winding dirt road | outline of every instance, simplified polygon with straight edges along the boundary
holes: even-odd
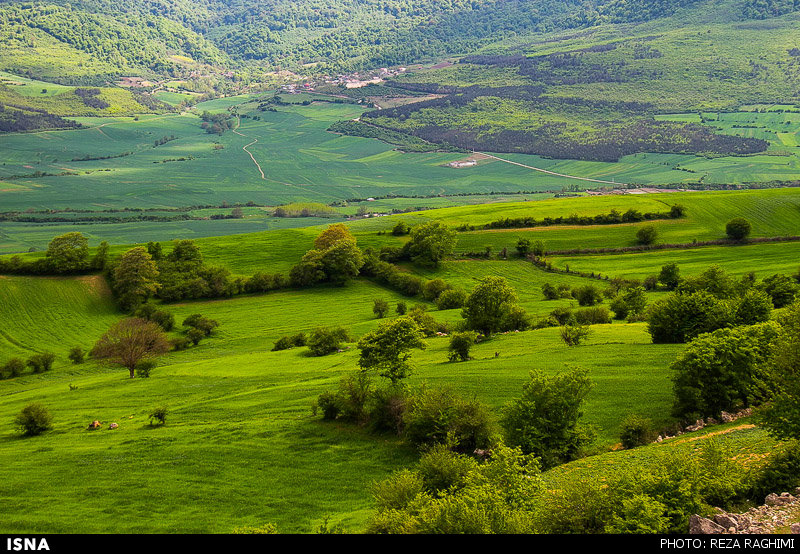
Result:
[[[259,163],[258,163],[253,155],[247,148],[258,142],[258,139],[254,139],[253,141],[242,147],[242,148],[251,158],[253,162],[256,166],[260,174],[262,179],[266,179],[265,175]],[[237,121],[236,128],[232,129],[232,132],[238,135],[247,138],[251,138],[239,132],[238,130],[241,120],[237,116]]]

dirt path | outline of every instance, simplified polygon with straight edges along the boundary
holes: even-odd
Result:
[[[259,163],[258,163],[253,155],[247,148],[258,142],[258,139],[254,139],[253,141],[242,147],[242,148],[251,158],[260,173],[262,179],[266,179],[265,175]],[[250,138],[243,134],[238,131],[241,119],[237,117],[237,122],[236,127],[231,131],[238,135],[243,137]]]
[[[555,176],[590,182],[615,185],[626,185],[625,183],[595,179],[564,174],[551,171],[531,166],[508,160],[483,152],[475,152],[481,154],[493,159],[503,162],[519,166],[536,171]]]

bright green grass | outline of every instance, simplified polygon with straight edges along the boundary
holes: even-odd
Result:
[[[669,263],[677,263],[683,273],[688,275],[700,273],[714,263],[733,275],[742,275],[752,271],[761,279],[777,273],[796,274],[800,268],[800,243],[790,242],[788,243],[770,243],[725,247],[705,247],[696,249],[655,251],[632,254],[622,254],[587,256],[553,257],[550,261],[557,267],[563,268],[569,266],[569,270],[585,272],[600,272],[615,277],[634,278],[641,279],[659,272],[662,266]]]
[[[23,96],[39,97],[42,96],[51,96],[71,90],[73,87],[31,79],[15,75],[0,70],[0,83],[9,87],[15,92]]]
[[[81,345],[87,352],[91,346],[107,328],[121,317],[114,306],[109,288],[101,276],[91,276],[75,278],[33,278],[0,276],[0,363],[4,363],[8,358],[16,356],[24,359],[37,352],[52,351],[63,363],[70,348]]]
[[[19,532],[228,532],[236,526],[275,522],[283,532],[307,532],[327,514],[353,532],[362,529],[371,508],[368,484],[412,463],[417,454],[390,435],[375,436],[348,425],[324,423],[311,415],[310,406],[319,393],[334,387],[341,376],[357,368],[357,349],[319,358],[307,357],[305,347],[271,353],[274,338],[321,325],[345,325],[357,336],[378,325],[370,309],[374,296],[395,302],[403,298],[369,282],[357,281],[343,287],[328,287],[165,306],[178,319],[197,312],[219,320],[219,332],[194,348],[165,356],[151,378],[129,380],[125,371],[101,367],[92,362],[77,367],[61,359],[52,372],[0,381],[0,498],[7,529]],[[631,410],[650,413],[662,424],[671,402],[668,365],[680,346],[651,344],[642,324],[594,326],[586,345],[570,349],[561,342],[556,329],[500,335],[473,348],[473,361],[447,363],[447,338],[428,339],[428,349],[412,353],[416,370],[409,383],[451,386],[496,408],[518,396],[531,368],[539,368],[552,375],[574,365],[586,366],[596,384],[586,405],[586,421],[599,428],[595,448],[602,449],[618,441],[619,421]],[[58,290],[69,290],[82,280],[13,278],[21,284],[8,294],[25,300],[29,310],[39,315],[51,307]],[[35,401],[45,404],[54,415],[55,429],[37,438],[19,439],[9,423],[22,406]],[[79,297],[59,306],[77,323],[98,311],[107,315],[79,332],[81,341],[94,340],[116,317],[107,296],[93,303]],[[49,328],[51,344],[72,345],[76,331],[52,325],[49,318],[29,316],[27,324],[9,329],[17,340]],[[162,403],[171,408],[165,428],[151,429],[147,424],[149,410]],[[84,428],[98,418],[105,428],[91,432]],[[111,421],[121,425],[115,432],[106,429]]]

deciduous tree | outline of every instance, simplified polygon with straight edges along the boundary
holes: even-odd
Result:
[[[131,378],[134,378],[135,367],[140,361],[156,357],[169,351],[171,347],[166,335],[156,323],[137,318],[127,318],[114,325],[100,338],[89,355],[97,358],[106,359],[112,363],[123,366],[129,370]]]

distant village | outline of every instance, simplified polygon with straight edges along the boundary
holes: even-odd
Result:
[[[395,69],[383,68],[368,72],[356,72],[349,74],[340,74],[335,77],[329,76],[324,76],[320,78],[319,82],[308,81],[302,84],[294,83],[285,84],[281,87],[280,91],[290,94],[294,94],[313,91],[316,86],[326,85],[343,86],[349,89],[360,88],[372,84],[378,84],[387,79],[406,72],[408,69],[405,67],[399,67]]]

